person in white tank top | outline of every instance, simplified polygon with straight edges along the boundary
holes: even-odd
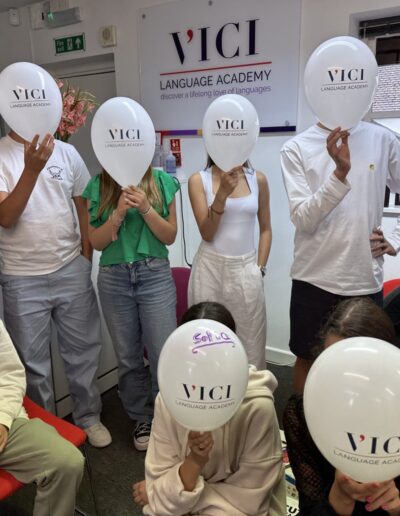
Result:
[[[272,241],[272,234],[270,216],[268,183],[265,175],[250,168],[247,162],[242,166],[225,173],[208,158],[207,168],[191,176],[189,180],[189,194],[192,207],[202,238],[201,244],[194,260],[189,285],[189,306],[204,301],[214,301],[225,305],[231,312],[237,324],[237,333],[247,351],[249,363],[260,369],[265,369],[266,323],[266,314],[263,279]],[[258,249],[256,249],[256,223],[258,219],[259,230]]]

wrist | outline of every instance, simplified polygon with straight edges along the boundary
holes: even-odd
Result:
[[[191,451],[187,456],[185,460],[189,464],[196,469],[197,469],[199,474],[200,474],[203,468],[207,462],[208,461],[208,457],[204,457],[197,455]]]
[[[218,190],[218,191],[215,196],[214,201],[221,205],[223,207],[225,207],[226,200],[228,196],[228,195]]]
[[[152,208],[151,204],[149,203],[147,208],[142,211],[143,210],[139,210],[139,213],[143,216],[147,215],[150,211]]]
[[[347,182],[346,181],[347,175],[349,171],[350,170],[344,170],[337,167],[334,172],[335,176],[343,183]]]

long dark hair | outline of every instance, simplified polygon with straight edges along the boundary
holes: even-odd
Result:
[[[205,301],[191,306],[183,315],[181,321],[181,325],[190,321],[200,319],[210,319],[222,323],[234,332],[236,332],[236,325],[232,315],[228,309],[220,303],[215,302]]]
[[[395,344],[396,340],[395,330],[392,322],[386,313],[375,303],[369,297],[359,297],[346,300],[339,303],[328,318],[321,332],[321,340],[323,341],[330,335],[340,337],[344,339],[352,337],[361,336],[371,337],[379,339]]]

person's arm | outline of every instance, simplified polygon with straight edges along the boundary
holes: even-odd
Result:
[[[192,490],[186,490],[180,475],[180,469],[187,459],[181,455],[184,443],[180,442],[176,424],[168,412],[159,394],[155,402],[154,416],[148,449],[146,454],[145,467],[146,486],[148,502],[142,513],[153,516],[176,516],[188,514],[193,510],[204,489],[204,481],[201,475],[197,478],[195,486]]]
[[[286,498],[282,452],[279,428],[272,399],[262,397],[253,400],[246,417],[247,426],[235,429],[245,435],[245,442],[242,450],[233,450],[238,456],[235,461],[236,465],[233,472],[222,481],[218,482],[206,482],[202,496],[192,511],[201,514],[227,514],[263,516],[267,514],[286,514]]]
[[[76,197],[72,197],[76,208],[78,218],[79,226],[80,227],[82,255],[90,261],[92,260],[93,249],[90,243],[88,227],[89,227],[88,216],[87,204],[84,198],[80,196]]]
[[[7,442],[8,432],[14,420],[20,413],[25,392],[26,384],[25,371],[11,340],[6,330],[2,321],[0,321],[0,425],[1,429],[0,436],[0,453],[5,447]]]
[[[170,245],[174,243],[177,231],[176,206],[174,198],[168,207],[169,214],[165,219],[152,207],[143,191],[137,187],[131,187],[124,190],[128,192],[132,201],[132,207],[137,208],[146,223],[156,238],[166,245]]]
[[[322,186],[313,193],[310,188],[305,173],[299,150],[294,142],[284,146],[281,151],[281,167],[285,186],[289,201],[291,220],[297,229],[311,234],[315,232],[319,225],[343,199],[351,189],[347,176],[350,169],[350,160],[348,144],[346,133],[342,135],[338,129],[328,135],[327,146],[327,151],[337,166]],[[342,142],[338,143],[342,137]]]
[[[232,171],[222,174],[219,188],[216,194],[213,202],[209,208],[201,177],[199,173],[192,175],[189,179],[188,187],[189,191],[189,196],[192,208],[202,239],[209,242],[212,240],[218,228],[220,221],[224,214],[226,200],[238,184],[239,177],[239,173],[238,169],[233,169]]]
[[[39,135],[35,136],[31,143],[25,144],[24,164],[24,168],[20,177],[15,187],[11,192],[0,191],[0,226],[7,228],[14,226],[25,209],[40,174],[53,151],[54,145],[54,140],[52,136],[48,134],[37,149]]]
[[[268,184],[267,180],[264,174],[257,172],[257,178],[259,189],[259,196],[258,219],[260,231],[260,236],[258,250],[257,264],[261,267],[266,265],[270,252],[272,240],[272,232],[270,212],[270,200]]]
[[[329,502],[329,492],[334,480],[334,471],[320,454],[312,440],[307,428],[304,416],[302,400],[302,396],[296,395],[290,398],[285,409],[283,417],[283,425],[291,467],[296,480],[296,487],[299,494],[299,503],[302,516],[333,516],[337,514]]]

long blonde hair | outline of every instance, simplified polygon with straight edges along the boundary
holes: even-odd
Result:
[[[97,216],[100,217],[104,212],[114,210],[117,206],[122,190],[121,186],[103,169],[100,176],[100,204]],[[138,186],[143,190],[150,204],[156,209],[161,209],[162,205],[162,199],[161,194],[154,179],[151,166],[150,165]]]

